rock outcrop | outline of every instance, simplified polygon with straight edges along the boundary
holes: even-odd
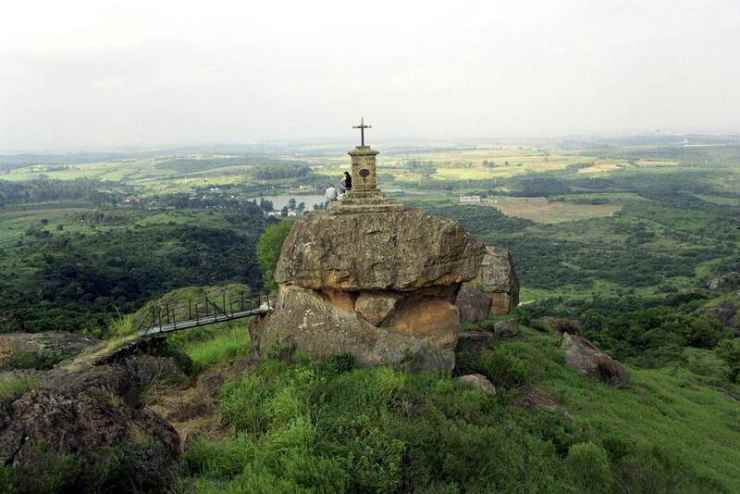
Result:
[[[84,350],[99,343],[99,339],[68,332],[54,331],[56,332],[30,333],[12,333],[0,335],[0,370],[7,369],[33,369],[46,370],[62,360],[76,356]]]
[[[334,290],[358,294],[362,291],[389,291],[393,293],[403,293],[430,287],[448,287],[476,278],[482,261],[483,245],[453,220],[429,216],[420,210],[400,208],[387,212],[360,211],[348,214],[310,214],[296,224],[284,243],[274,277],[277,283],[293,285],[323,291]]]
[[[291,347],[318,357],[345,352],[352,353],[361,365],[402,365],[421,370],[452,370],[460,315],[455,302],[461,284],[478,276],[485,246],[452,220],[429,216],[420,210],[395,207],[383,209],[376,205],[365,210],[358,206],[308,215],[296,223],[284,243],[274,277],[279,284],[279,298],[275,312],[258,327],[260,352],[264,354],[281,347]]]
[[[115,365],[103,365],[72,373],[55,369],[43,378],[38,388],[0,405],[0,463],[10,467],[27,492],[46,492],[53,484],[59,492],[160,492],[166,489],[175,476],[179,458],[179,439],[175,430],[164,420],[141,405],[139,398],[145,386],[165,368],[176,368],[170,359],[143,355],[130,357]]]
[[[576,370],[585,375],[595,377],[608,384],[614,386],[623,386],[629,382],[629,378],[626,370],[622,364],[601,351],[596,346],[583,336],[563,332],[562,337],[561,347],[565,352],[566,365]]]
[[[718,276],[708,281],[706,286],[709,290],[728,291],[736,290],[740,289],[740,272],[730,272]]]
[[[460,310],[461,320],[474,322],[486,319],[490,314],[499,315],[509,314],[519,303],[519,283],[510,251],[506,249],[499,249],[488,246],[484,255],[477,276],[472,280],[464,284],[458,295],[456,303]]]

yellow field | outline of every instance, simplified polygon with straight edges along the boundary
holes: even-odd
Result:
[[[549,201],[545,198],[540,197],[534,198],[502,197],[488,199],[485,204],[496,208],[506,215],[530,220],[539,223],[556,223],[581,220],[590,218],[611,216],[622,208],[622,204],[586,205],[576,204],[558,201]]]

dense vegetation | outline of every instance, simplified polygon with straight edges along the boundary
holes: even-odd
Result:
[[[84,330],[96,334],[105,333],[109,321],[119,313],[132,312],[149,299],[178,287],[233,282],[244,283],[259,291],[262,281],[255,250],[257,239],[267,222],[258,207],[254,206],[249,212],[223,214],[217,219],[208,214],[185,210],[163,213],[136,213],[132,211],[91,211],[65,217],[57,224],[41,223],[31,226],[20,240],[0,252],[0,261],[5,267],[0,275],[0,315],[0,331]],[[70,219],[85,226],[84,232],[61,228]]]
[[[54,201],[84,201],[99,205],[115,203],[121,199],[123,195],[118,191],[126,188],[118,184],[105,184],[95,180],[83,179],[67,181],[44,179],[37,179],[31,181],[19,183],[0,180],[0,209],[7,206]]]
[[[714,391],[686,392],[671,377],[635,371],[633,387],[620,391],[611,390],[566,368],[555,338],[526,331],[523,337],[497,343],[496,350],[484,352],[476,362],[468,361],[467,371],[482,372],[497,385],[495,397],[442,376],[409,374],[392,369],[355,369],[350,356],[339,355],[325,362],[270,360],[224,385],[219,412],[235,432],[233,437],[221,439],[198,438],[186,451],[186,475],[179,486],[182,492],[270,493],[359,492],[371,493],[554,492],[613,493],[665,493],[732,492],[739,482],[737,467],[725,468],[738,457],[717,439],[703,439],[686,448],[687,427],[704,412],[712,420],[694,433],[705,434],[712,426],[728,440],[738,434],[729,421],[716,422],[733,407]],[[575,418],[558,409],[526,408],[523,400],[535,387],[557,393],[569,410],[579,410]],[[655,405],[670,396],[678,402],[670,426],[682,433],[670,438],[662,435],[666,419]],[[599,414],[600,407],[610,407],[614,413],[609,421]],[[703,407],[710,401],[717,407],[708,412]]]

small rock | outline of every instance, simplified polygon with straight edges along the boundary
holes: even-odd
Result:
[[[525,393],[514,401],[513,404],[520,407],[530,409],[539,409],[553,412],[562,410],[562,407],[560,403],[547,393],[537,388],[528,388]]]
[[[503,338],[509,338],[517,336],[519,333],[519,321],[516,319],[497,321],[494,326],[495,336]]]
[[[484,376],[480,374],[467,374],[469,375],[464,375],[457,378],[460,382],[476,387],[486,394],[492,395],[496,395],[496,389],[494,385]]]

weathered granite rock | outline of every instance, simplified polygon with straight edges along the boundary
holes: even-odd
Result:
[[[561,348],[565,351],[566,365],[580,372],[585,375],[596,377],[608,384],[614,386],[621,386],[627,384],[629,380],[627,372],[623,365],[598,349],[594,344],[584,337],[567,333],[563,333],[562,337]]]
[[[487,318],[490,314],[501,315],[509,314],[519,303],[519,283],[510,251],[488,246],[482,260],[478,275],[472,280],[465,283],[460,291],[456,303],[461,310],[461,320],[474,322]],[[486,296],[488,300],[488,307],[486,311],[485,302]]]
[[[143,362],[130,358],[118,365],[92,367],[80,373],[57,372],[36,389],[0,406],[0,462],[13,470],[16,478],[22,482],[23,488],[17,492],[46,492],[50,485],[57,485],[55,492],[163,492],[176,476],[179,458],[180,442],[176,431],[162,419],[141,405],[139,398],[145,384],[139,378],[150,375],[151,358]]]
[[[491,395],[496,395],[496,389],[494,385],[484,376],[480,374],[469,374],[467,375],[460,376],[456,379],[463,383],[477,388],[484,393]]]
[[[344,352],[352,353],[361,365],[399,365],[418,370],[452,370],[460,316],[455,301],[461,284],[477,276],[485,251],[484,245],[470,235],[457,223],[449,219],[433,217],[421,211],[383,202],[382,197],[345,202],[325,213],[308,215],[297,222],[284,242],[274,277],[280,287],[280,299],[275,312],[259,325],[260,353],[266,354],[282,347],[292,347],[317,357],[325,357]]]
[[[519,333],[519,319],[512,319],[510,320],[497,321],[494,326],[495,335],[500,338],[511,338],[517,336]]]
[[[460,316],[460,320],[466,322],[477,322],[487,319],[490,314],[491,308],[491,296],[476,288],[466,283],[461,287],[456,300],[456,304],[459,310]]]
[[[333,289],[345,291],[378,290],[411,291],[424,287],[457,284],[473,279],[478,273],[484,251],[483,243],[475,239],[453,220],[429,216],[421,210],[399,208],[391,211],[348,214],[311,214],[296,223],[284,243],[274,277],[279,284],[288,284],[319,290]]]
[[[439,326],[418,328],[423,336],[414,333],[407,324],[416,314],[400,316],[397,322],[402,328],[374,326],[361,317],[357,312],[341,310],[318,291],[294,286],[281,286],[279,300],[274,313],[260,323],[254,332],[257,336],[260,354],[268,354],[287,348],[297,349],[318,358],[326,358],[339,353],[352,353],[359,365],[368,366],[386,364],[420,371],[429,370],[452,370],[454,363],[455,334],[451,329]]]
[[[401,295],[395,294],[391,292],[365,292],[358,296],[354,308],[363,318],[372,324],[377,326],[381,325],[386,318],[392,313],[396,306],[397,302],[401,299]]]

